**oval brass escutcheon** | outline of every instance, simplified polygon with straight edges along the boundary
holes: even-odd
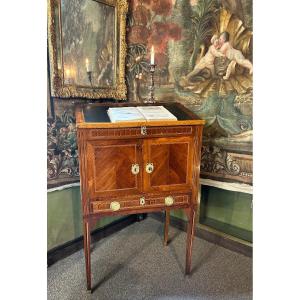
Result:
[[[146,171],[149,175],[150,174],[153,172],[154,168],[154,167],[153,163],[147,163],[146,166]]]
[[[139,172],[139,165],[137,164],[132,164],[131,170],[132,174],[137,175]]]
[[[120,208],[120,203],[116,201],[114,201],[110,203],[110,209],[114,211],[118,211]]]
[[[140,205],[145,205],[145,199],[146,198],[142,197],[140,199]]]
[[[174,198],[171,196],[169,196],[165,198],[165,205],[170,206],[174,204]]]

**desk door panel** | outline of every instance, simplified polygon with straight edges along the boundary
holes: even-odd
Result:
[[[119,140],[117,141],[88,141],[87,146],[87,163],[88,185],[90,199],[104,194],[108,196],[119,195],[125,195],[129,193],[139,193],[141,189],[141,141],[123,140]],[[132,165],[138,164],[140,169],[137,175],[132,172]]]
[[[147,146],[144,155],[144,161],[145,167],[147,163],[153,164],[153,171],[150,173],[145,172],[145,189],[148,191],[167,191],[189,189],[191,185],[191,144],[191,138],[187,137],[183,137],[181,138],[166,138],[150,139],[146,141]]]

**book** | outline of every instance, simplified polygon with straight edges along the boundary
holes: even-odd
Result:
[[[117,107],[109,108],[107,112],[110,119],[112,123],[119,122],[142,121],[151,121],[172,120],[176,120],[178,119],[163,106],[138,106],[136,107]]]
[[[115,107],[113,108],[109,108],[107,112],[110,119],[112,123],[118,122],[139,121],[144,121],[145,119],[143,115],[134,107]]]

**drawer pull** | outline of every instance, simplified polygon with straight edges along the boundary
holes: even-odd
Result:
[[[118,211],[120,208],[120,203],[116,201],[114,201],[110,203],[110,209],[113,211]]]
[[[131,170],[132,174],[137,175],[139,172],[139,165],[137,164],[132,164]]]
[[[169,196],[165,198],[165,204],[166,206],[170,206],[174,204],[174,198],[171,196]]]
[[[143,205],[141,206],[145,205],[145,199],[146,198],[142,197],[140,199],[140,205]]]
[[[154,167],[153,163],[147,163],[146,166],[146,171],[149,175],[150,174],[153,172],[154,168]]]

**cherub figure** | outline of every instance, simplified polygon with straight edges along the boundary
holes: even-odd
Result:
[[[218,50],[220,48],[218,36],[217,35],[213,35],[211,39],[211,44],[212,44],[209,48],[207,52],[194,67],[193,71],[186,75],[185,79],[188,80],[195,75],[205,68],[206,68],[210,69],[213,74],[214,72],[214,63],[215,57],[221,57],[225,56],[222,52]]]
[[[228,32],[224,32],[220,34],[219,42],[220,48],[220,52],[225,56],[231,61],[228,66],[225,76],[223,76],[224,81],[225,80],[229,79],[230,76],[236,65],[237,64],[238,64],[248,69],[249,69],[250,76],[253,72],[253,66],[251,62],[247,59],[245,59],[245,58],[240,50],[233,48],[229,41],[229,34]]]

